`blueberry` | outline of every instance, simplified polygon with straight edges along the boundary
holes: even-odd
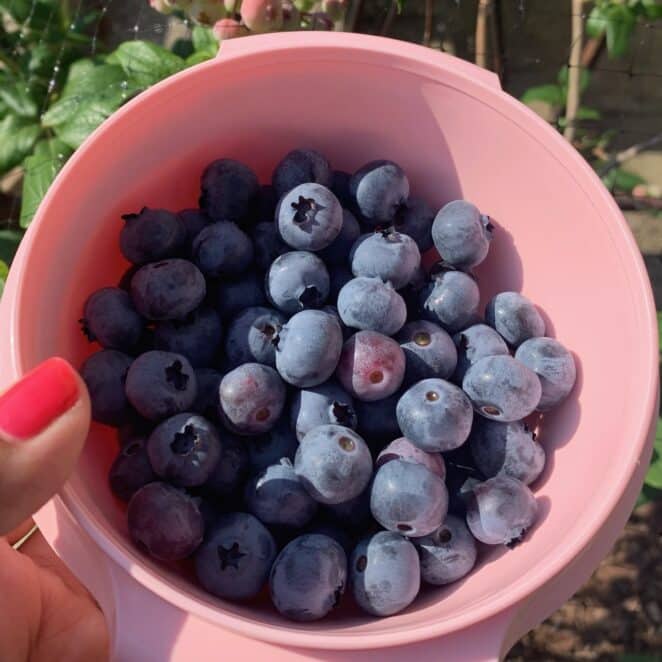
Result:
[[[327,304],[321,308],[321,310],[334,318],[338,323],[340,327],[344,341],[350,337],[356,330],[350,328],[345,325],[340,317],[339,313],[337,309],[334,305]]]
[[[457,351],[451,338],[446,331],[432,322],[422,320],[407,323],[396,337],[402,348],[406,359],[405,383],[412,384],[423,379],[435,377],[445,379],[449,378],[455,370],[457,359]]]
[[[158,480],[152,468],[146,451],[144,438],[138,438],[121,448],[112,465],[109,474],[109,484],[114,494],[124,501],[128,501],[134,493],[148,483]]]
[[[252,230],[251,235],[254,246],[254,255],[255,263],[260,270],[266,271],[274,260],[281,255],[289,251],[289,247],[282,241],[278,233],[278,229],[276,225],[272,220],[268,222],[259,222]]]
[[[485,315],[486,322],[500,334],[510,346],[517,347],[529,338],[543,336],[545,332],[545,324],[540,314],[532,302],[521,294],[514,292],[501,292],[493,297],[486,306]]]
[[[178,216],[167,210],[143,208],[138,214],[127,214],[122,217],[125,223],[120,234],[120,249],[123,256],[129,261],[135,264],[143,264],[177,256],[183,250],[186,240],[186,228]]]
[[[222,327],[218,313],[210,308],[202,307],[181,319],[162,322],[156,325],[154,340],[155,349],[183,354],[195,368],[211,364],[219,349],[222,337]]]
[[[349,267],[342,265],[333,265],[329,267],[330,285],[330,299],[334,301],[336,300],[342,287],[347,283],[354,278],[354,277]]]
[[[317,504],[309,494],[296,474],[290,460],[283,458],[278,463],[269,466],[247,484],[245,491],[245,499],[249,510],[265,524],[286,526],[300,528],[306,526],[313,518],[317,510]]]
[[[195,370],[197,389],[196,397],[191,410],[208,418],[213,419],[217,417],[218,413],[219,388],[222,377],[222,373],[210,368],[200,368]]]
[[[356,277],[348,282],[339,292],[337,304],[339,314],[344,323],[348,326],[362,330],[368,330],[388,335],[392,335],[402,328],[406,320],[407,312],[405,302],[391,284],[382,282],[379,278],[365,277]]]
[[[405,356],[397,342],[386,336],[373,331],[359,331],[344,343],[336,374],[341,384],[351,395],[360,400],[371,401],[383,399],[395,393],[402,384],[405,370]]]
[[[198,268],[191,262],[180,259],[171,259],[145,265],[135,273],[131,281],[131,296],[134,306],[141,315],[149,320],[160,320],[177,319],[185,316],[199,306],[206,294],[206,285],[204,277]]]
[[[485,417],[505,422],[523,419],[534,411],[541,399],[541,384],[536,374],[521,362],[509,356],[498,355],[482,358],[470,367],[466,373],[462,383],[463,389],[472,402],[475,410]]]
[[[420,291],[419,298],[423,316],[430,320],[438,323],[452,334],[471,324],[477,315],[480,297],[478,286],[471,276],[460,271],[451,271],[445,270],[433,277],[432,281]]]
[[[301,388],[316,386],[328,380],[336,369],[343,346],[342,332],[336,319],[327,313],[317,310],[305,310],[291,317],[278,333],[275,339],[276,347],[276,367],[281,377],[288,383]]]
[[[474,566],[477,558],[477,547],[474,539],[464,522],[459,518],[449,514],[441,527],[427,536],[418,538],[413,541],[418,549],[420,560],[421,577],[426,583],[434,585],[444,585],[458,580],[468,574]]]
[[[214,222],[225,221],[239,221],[248,214],[260,191],[260,186],[257,178],[253,171],[245,165],[230,159],[220,159],[209,164],[203,173],[201,180],[201,187],[200,206]]]
[[[375,468],[377,469],[388,462],[398,459],[423,465],[424,466],[444,480],[446,475],[446,471],[443,456],[439,453],[430,453],[422,450],[405,437],[399,437],[387,445],[378,455],[375,464]]]
[[[298,149],[290,152],[280,161],[273,172],[272,183],[278,197],[281,198],[295,187],[305,183],[311,182],[330,187],[332,180],[332,176],[329,163],[323,155],[313,150],[305,149]]]
[[[294,468],[306,489],[317,502],[328,504],[341,503],[357,496],[363,491],[369,482],[372,474],[372,459],[365,441],[351,429],[337,425],[322,425],[310,430],[302,440],[296,453]]]
[[[205,539],[195,556],[195,568],[197,577],[201,585],[209,592],[219,597],[234,600],[246,600],[254,597],[260,592],[266,581],[277,552],[276,543],[267,528],[253,516],[247,513],[235,512],[221,516]]]
[[[460,269],[466,270],[476,266],[484,260],[488,253],[493,229],[488,217],[482,215],[475,205],[463,200],[458,200],[447,203],[437,214],[432,225],[432,237],[436,248],[444,262]]]
[[[197,394],[197,385],[194,371],[188,360],[180,354],[158,351],[149,351],[139,356],[132,364],[127,374],[125,388],[127,398],[138,412],[145,418],[152,420],[160,420],[191,409]]]
[[[138,547],[150,554],[154,558],[165,561],[173,561],[183,559],[191,555],[202,542],[204,531],[203,518],[195,501],[182,491],[163,482],[152,482],[139,489],[132,497],[129,503],[127,513],[129,534]]]
[[[268,304],[265,296],[263,279],[254,273],[249,273],[238,279],[223,279],[219,284],[217,295],[218,311],[223,320],[229,320],[245,308],[261,306]]]
[[[401,208],[396,216],[394,223],[394,227],[397,232],[403,233],[411,237],[418,247],[421,254],[432,248],[433,244],[431,230],[435,214],[427,203],[421,198],[411,195]]]
[[[373,517],[386,529],[409,536],[422,536],[427,535],[439,527],[447,514],[448,500],[448,493],[443,480],[425,466],[400,459],[396,459],[385,463],[376,471],[372,486],[370,506]]]
[[[319,252],[319,256],[324,260],[327,265],[344,265],[353,245],[359,237],[361,230],[358,222],[352,213],[346,209],[342,209],[343,216],[342,225],[340,232],[330,245]]]
[[[90,356],[81,366],[80,373],[85,382],[90,395],[92,414],[94,420],[107,425],[120,425],[128,419],[131,412],[130,405],[125,393],[125,383],[128,371],[134,359],[116,350],[102,350]]]
[[[323,249],[331,245],[339,234],[343,224],[343,212],[339,202],[328,188],[314,183],[304,183],[294,188],[285,195],[279,203],[276,214],[276,218],[280,235],[285,242],[294,249],[316,251]]]
[[[193,240],[205,227],[211,223],[211,220],[204,211],[197,209],[186,209],[179,211],[177,215],[184,225],[186,232],[186,242],[189,253],[191,249]]]
[[[487,478],[504,475],[518,479],[527,485],[535,481],[545,466],[545,453],[541,445],[535,440],[535,436],[522,421],[504,423],[485,419],[476,421],[469,440],[471,450],[476,466]]]
[[[272,185],[262,185],[261,187],[256,205],[255,216],[259,221],[273,221],[275,217],[275,212],[279,197],[275,189]]]
[[[84,333],[90,341],[98,341],[103,347],[129,351],[136,347],[142,336],[144,325],[142,318],[135,309],[127,292],[119,288],[107,287],[96,291],[88,298],[84,306],[83,318],[79,320]]]
[[[467,523],[473,536],[482,542],[490,545],[503,544],[512,546],[521,541],[535,521],[537,514],[537,501],[527,486],[516,479],[508,476],[497,476],[477,485],[472,489],[467,508]]]
[[[415,546],[401,535],[388,531],[381,531],[360,541],[351,556],[349,564],[350,581],[354,597],[358,605],[367,613],[377,616],[388,616],[400,612],[412,603],[418,594],[420,587],[420,567],[418,554]]]
[[[345,553],[340,545],[330,537],[318,534],[307,534],[294,539],[280,552],[273,565],[269,580],[271,598],[277,610],[284,616],[292,620],[305,622],[324,618],[339,602],[345,588],[347,577],[347,561]]]
[[[420,265],[421,257],[418,247],[414,240],[409,236],[389,229],[372,233],[359,239],[353,246],[350,256],[352,270],[355,276],[376,277],[385,282],[390,282],[395,289],[400,289],[410,282]]]
[[[295,394],[291,408],[291,424],[300,442],[311,429],[321,425],[331,424],[340,425],[354,429],[357,425],[357,419],[352,399],[336,382],[330,381],[318,386],[300,390]]]
[[[454,378],[461,382],[468,369],[480,359],[489,356],[510,354],[508,348],[502,337],[493,329],[485,324],[476,324],[465,329],[453,337],[457,350],[458,359]]]
[[[273,428],[264,434],[247,441],[248,463],[250,473],[255,474],[261,472],[269,466],[279,462],[283,457],[294,461],[295,453],[299,446],[295,435],[286,419],[280,419]]]
[[[471,402],[460,388],[442,379],[432,378],[421,380],[404,393],[398,402],[396,412],[399,426],[403,434],[415,445],[428,452],[437,452],[448,451],[458,447],[466,441],[470,432],[473,419],[473,412]]]
[[[256,363],[245,363],[225,375],[220,384],[220,405],[224,419],[231,430],[243,435],[259,434],[268,431],[280,417],[285,403],[286,391],[284,384],[275,370],[267,366]]]
[[[573,389],[576,379],[576,368],[574,360],[569,351],[559,342],[551,338],[541,337],[527,340],[519,346],[515,354],[515,358],[534,371],[539,378],[542,389],[542,395],[537,410],[546,411],[554,407],[564,400]]]
[[[248,465],[248,454],[244,440],[238,438],[225,432],[221,432],[221,456],[204,484],[205,491],[217,497],[223,497],[233,494],[239,487],[247,471]]]
[[[273,309],[262,307],[251,307],[245,309],[232,320],[226,333],[225,349],[228,365],[233,368],[243,363],[252,362],[261,363],[275,367],[276,363],[275,357],[276,349],[274,341],[281,328],[286,322],[286,317],[281,313]]]
[[[117,438],[120,448],[122,448],[136,441],[143,443],[149,435],[154,427],[154,424],[139,417],[135,413],[117,428]]]
[[[243,274],[252,264],[254,255],[252,241],[234,222],[221,221],[209,225],[202,230],[193,241],[192,248],[192,254],[193,260],[202,272],[208,277],[231,276],[237,276]]]
[[[332,179],[330,188],[343,207],[349,207],[354,204],[353,198],[350,189],[350,183],[351,175],[345,171],[334,170],[332,173]]]
[[[372,444],[381,445],[401,435],[396,416],[396,405],[401,393],[397,392],[385,398],[371,402],[356,400],[354,405],[358,421],[357,432]]]
[[[396,164],[390,161],[381,160],[369,162],[354,173],[350,180],[350,191],[363,218],[372,225],[385,224],[390,224],[394,221],[401,206],[407,199],[409,194],[409,182],[403,170]]]
[[[153,430],[146,443],[147,452],[154,471],[163,479],[176,486],[183,487],[192,487],[202,485],[208,479],[219,460],[221,453],[221,442],[218,431],[212,423],[198,414],[183,413],[174,416],[164,421]]]
[[[274,306],[283,312],[292,314],[308,308],[317,308],[322,306],[328,297],[330,285],[328,272],[323,262],[314,254],[306,251],[291,251],[280,256],[272,264],[266,276],[266,292],[268,298]]]

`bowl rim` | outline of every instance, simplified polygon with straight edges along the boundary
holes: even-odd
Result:
[[[22,306],[29,306],[22,293],[26,267],[29,262],[35,236],[49,214],[49,209],[62,183],[74,173],[100,136],[118,129],[136,113],[176,92],[181,93],[186,84],[218,67],[258,67],[260,58],[267,54],[271,65],[283,59],[330,60],[352,57],[354,61],[375,63],[376,58],[389,57],[388,68],[403,69],[422,78],[428,78],[470,95],[512,121],[566,167],[605,223],[612,242],[618,246],[630,292],[637,292],[633,304],[639,315],[650,322],[641,330],[640,354],[645,355],[647,370],[640,381],[642,395],[637,433],[617,480],[607,486],[591,510],[591,518],[580,534],[544,567],[540,563],[522,575],[521,579],[462,613],[439,620],[371,633],[296,629],[292,626],[269,624],[227,612],[221,607],[204,604],[192,596],[167,585],[156,572],[141,565],[137,551],[132,559],[119,535],[103,521],[99,522],[68,483],[61,492],[62,500],[86,532],[112,560],[147,589],[178,608],[247,637],[287,646],[334,649],[360,649],[401,645],[438,637],[475,625],[525,600],[557,575],[584,551],[615,509],[646,454],[651,422],[656,415],[658,375],[658,343],[656,313],[648,276],[639,250],[624,218],[613,199],[590,167],[573,147],[535,113],[494,85],[484,71],[460,59],[417,45],[386,38],[347,33],[304,32],[258,35],[230,41],[223,46],[219,57],[176,74],[145,91],[121,108],[99,127],[74,154],[61,171],[42,202],[19,250],[18,268],[10,275],[14,288],[9,307],[11,354],[9,360],[15,377],[25,372],[18,329]]]

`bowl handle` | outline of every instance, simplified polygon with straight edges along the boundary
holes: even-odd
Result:
[[[426,65],[434,64],[443,72],[459,75],[500,91],[502,88],[497,74],[454,56],[434,49],[407,42],[384,37],[344,32],[303,31],[299,32],[286,32],[254,35],[222,41],[217,57],[227,60],[264,52],[282,51],[291,56],[296,57],[296,51],[301,48],[343,48],[354,52],[353,57],[358,57],[361,50],[369,55],[387,58],[407,57]]]
[[[55,496],[34,517],[46,539],[98,602],[106,617],[110,634],[111,662],[191,662],[217,662],[220,656],[227,660],[248,659],[267,659],[271,662],[347,662],[397,662],[412,657],[418,662],[497,662],[513,640],[508,636],[514,615],[509,609],[478,625],[442,638],[400,647],[347,651],[314,650],[281,646],[253,639],[219,627],[203,619],[185,612],[146,589],[128,573],[105,554],[75,520],[60,497]]]

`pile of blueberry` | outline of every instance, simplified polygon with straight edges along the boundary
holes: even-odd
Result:
[[[121,449],[110,471],[110,487],[128,506],[128,530],[137,546],[158,560],[177,561],[192,557],[199,583],[212,594],[228,600],[250,600],[268,585],[275,609],[288,618],[304,622],[324,617],[338,604],[348,584],[357,604],[369,614],[386,617],[407,607],[419,593],[421,582],[441,586],[467,575],[477,560],[477,543],[512,545],[520,541],[536,519],[536,501],[528,487],[542,472],[546,455],[524,420],[534,412],[550,410],[568,395],[575,381],[575,360],[558,341],[545,337],[545,322],[534,305],[515,291],[495,295],[480,318],[478,285],[470,270],[485,259],[495,231],[492,222],[468,201],[452,201],[435,214],[423,200],[410,195],[408,178],[395,162],[372,161],[351,175],[332,169],[321,153],[295,149],[276,166],[271,185],[261,186],[249,167],[227,158],[212,162],[203,173],[200,209],[172,212],[147,208],[124,217],[119,249],[132,265],[118,286],[95,291],[84,305],[83,332],[103,347],[80,368],[90,392],[95,421],[119,427]],[[430,271],[422,268],[421,254],[436,250],[441,258]]]

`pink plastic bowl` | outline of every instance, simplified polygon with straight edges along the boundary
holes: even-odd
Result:
[[[287,660],[401,660],[414,655],[420,660],[492,660],[575,591],[610,547],[632,509],[649,459],[657,402],[657,335],[650,286],[637,247],[619,210],[586,163],[553,129],[500,89],[496,76],[451,57],[403,42],[349,34],[300,33],[251,37],[225,43],[219,58],[175,76],[140,95],[106,122],[69,162],[43,202],[14,263],[0,311],[3,382],[8,383],[49,355],[60,354],[78,365],[92,349],[82,339],[77,324],[84,298],[94,289],[116,281],[125,268],[117,249],[120,215],[147,205],[175,209],[195,205],[202,166],[221,155],[244,160],[266,181],[277,159],[294,146],[311,146],[327,154],[334,166],[350,171],[372,158],[393,158],[405,168],[416,192],[438,207],[452,198],[469,198],[499,223],[491,254],[477,272],[484,299],[503,289],[520,290],[541,306],[549,321],[549,331],[575,352],[579,368],[577,388],[563,407],[543,419],[541,436],[549,458],[544,476],[535,484],[541,518],[525,543],[513,550],[493,549],[468,578],[443,590],[426,592],[405,612],[383,620],[343,612],[317,624],[299,625],[284,621],[269,608],[235,605],[214,599],[185,578],[163,568],[138,553],[127,538],[124,514],[107,488],[107,471],[116,447],[112,430],[95,425],[74,477],[36,518],[50,543],[94,593],[108,617],[117,661],[252,659]]]

